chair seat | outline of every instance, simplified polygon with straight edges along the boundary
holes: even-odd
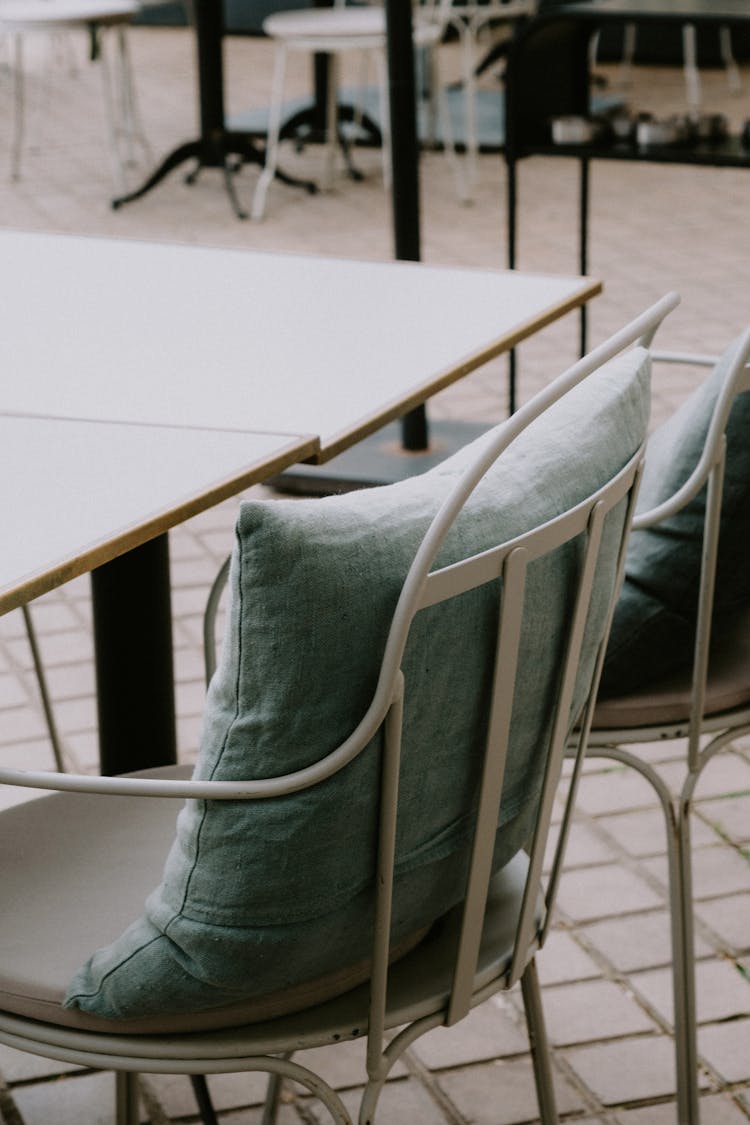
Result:
[[[349,997],[342,1008],[334,1003],[328,1021],[337,1026],[357,1011],[359,1023],[367,1010],[368,987],[359,988],[369,975],[369,964],[358,963],[279,993],[203,1013],[129,1021],[106,1020],[61,1007],[71,976],[94,950],[109,943],[142,912],[144,901],[157,883],[173,837],[181,800],[56,793],[20,804],[0,814],[0,874],[6,897],[0,917],[0,1012],[62,1027],[130,1034],[197,1032],[273,1019],[273,1029],[283,1028],[282,1015],[298,1012],[346,993]],[[402,981],[400,1009],[423,1003],[426,965],[435,979],[435,992],[445,997],[456,952],[447,915],[429,935],[422,929],[393,950],[393,959],[402,958],[396,979]],[[484,978],[492,979],[499,959],[504,966],[512,945],[528,860],[522,852],[496,876],[492,905],[485,930]],[[190,771],[183,766],[148,771],[147,776],[186,777]],[[419,973],[409,969],[409,951],[420,942]],[[310,1017],[319,1023],[319,1006]],[[55,927],[48,927],[49,917],[57,918]]]
[[[327,52],[355,49],[371,50],[383,46],[386,33],[385,11],[381,6],[358,8],[319,8],[283,11],[268,16],[263,22],[263,32],[273,39],[285,41],[291,48],[298,44],[308,50]],[[415,13],[413,21],[413,36],[416,46],[426,46],[436,42],[442,33],[440,25],[433,19]]]
[[[685,722],[689,719],[691,696],[691,670],[669,676],[659,683],[634,693],[598,700],[595,710],[592,735],[598,730],[622,730],[638,728],[649,728]],[[730,635],[722,636],[720,645],[714,646],[711,658],[704,711],[705,716],[716,716],[750,704],[750,613],[746,612],[740,616]]]
[[[12,2],[0,4],[0,26],[12,26],[18,30],[40,28],[48,29],[87,25],[93,23],[103,26],[131,21],[139,10],[139,5],[131,0],[22,0],[22,2]]]

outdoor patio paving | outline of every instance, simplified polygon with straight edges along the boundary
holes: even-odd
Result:
[[[640,778],[615,764],[591,763],[580,788],[579,810],[560,890],[557,923],[539,961],[562,1119],[594,1125],[672,1125],[676,1122],[664,830],[654,794]],[[113,213],[108,204],[112,190],[100,116],[98,76],[82,59],[74,75],[39,51],[30,86],[31,106],[23,178],[11,184],[5,135],[0,136],[0,227],[381,259],[393,256],[390,215],[376,150],[355,154],[366,180],[356,184],[341,175],[333,192],[311,196],[274,183],[262,225],[234,218],[218,172],[208,169],[188,188],[182,168],[141,200]],[[590,272],[606,284],[590,311],[591,341],[598,342],[670,288],[679,290],[684,302],[661,329],[662,346],[715,353],[750,322],[750,178],[739,172],[613,162],[593,167]],[[736,742],[709,766],[697,789],[694,839],[699,1034],[703,1125],[739,1125],[750,1120],[750,739]],[[515,992],[489,1000],[455,1031],[436,1030],[410,1048],[384,1093],[378,1118],[385,1125],[519,1125],[538,1119],[520,996]],[[229,548],[239,497],[187,523],[171,534],[180,754],[188,761],[196,750],[202,705],[201,613],[209,584]],[[97,754],[88,579],[82,578],[37,601],[33,608],[69,765],[93,769]],[[434,263],[503,268],[505,263],[504,170],[499,156],[483,156],[475,204],[460,206],[444,155],[429,153],[422,160],[423,258]],[[107,1125],[113,1121],[113,1077],[0,1048],[0,1119],[7,1125]],[[186,29],[135,28],[132,50],[145,127],[156,158],[196,134],[192,38]],[[568,161],[539,158],[521,167],[519,269],[543,272],[576,273],[576,171]],[[0,756],[10,765],[44,766],[51,760],[20,612],[0,619]],[[226,42],[229,115],[265,104],[270,83],[271,47],[262,40],[241,38]],[[506,414],[505,361],[497,361],[434,400],[431,415],[492,421]],[[522,399],[576,358],[578,319],[569,316],[519,349]],[[209,1080],[222,1125],[257,1124],[265,1080],[259,1075],[230,1075]],[[143,1079],[143,1119],[156,1124],[198,1120],[189,1082],[180,1076]],[[626,96],[638,108],[681,109],[684,95],[680,71],[641,68]],[[328,1052],[323,1070],[353,1106],[361,1072],[361,1046],[354,1044]],[[728,112],[735,124],[750,116],[750,74],[741,97],[729,98],[721,71],[704,75],[705,105]],[[690,389],[692,378],[671,370],[654,378],[654,421],[666,417]],[[671,784],[680,784],[683,744],[665,743],[641,748]],[[289,1096],[280,1115],[281,1125],[328,1120],[307,1098]],[[286,155],[285,166],[316,175],[321,154],[315,149]],[[8,70],[0,69],[0,121],[10,121]],[[248,204],[258,171],[246,167],[237,178],[237,189]],[[22,357],[4,355],[2,379],[22,378]],[[310,74],[301,61],[289,88],[304,93]],[[148,169],[133,169],[134,183]]]

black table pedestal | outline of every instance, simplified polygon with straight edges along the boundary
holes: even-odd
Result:
[[[196,160],[196,166],[186,177],[185,183],[194,183],[202,168],[218,168],[222,170],[226,189],[234,212],[239,219],[247,219],[247,213],[240,205],[234,185],[234,176],[243,163],[252,163],[264,166],[266,154],[255,146],[248,135],[229,131],[222,128],[213,135],[204,136],[182,144],[166,157],[159,166],[139,188],[112,200],[112,207],[116,209],[145,195],[174,169],[187,160]],[[276,177],[288,184],[305,188],[308,192],[313,193],[318,189],[314,182],[295,179],[276,169]]]
[[[248,134],[230,131],[225,128],[223,58],[223,5],[215,0],[194,0],[194,11],[200,119],[200,135],[196,139],[182,144],[169,154],[140,187],[112,200],[112,207],[116,209],[143,196],[177,166],[188,160],[196,160],[196,166],[186,179],[188,183],[193,183],[202,167],[218,168],[223,171],[225,185],[235,213],[240,218],[247,217],[238,200],[232,177],[243,163],[265,164],[265,151],[257,147]],[[317,186],[309,181],[300,181],[277,171],[276,175],[286,183],[314,192]]]
[[[168,538],[165,534],[116,558],[93,571],[91,577],[92,586],[101,769],[104,774],[112,775],[150,767],[172,764],[176,759],[176,747],[171,606],[169,571]]]

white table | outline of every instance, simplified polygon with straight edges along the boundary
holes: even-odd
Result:
[[[527,275],[516,272],[443,268],[403,262],[371,263],[289,255],[4,232],[0,234],[0,309],[4,326],[0,349],[23,358],[23,379],[12,379],[12,366],[5,362],[0,411],[47,414],[60,417],[315,434],[320,437],[320,460],[324,461],[598,293],[602,286],[591,279]],[[44,309],[44,332],[40,331],[39,311]]]
[[[175,754],[166,529],[253,481],[267,478],[298,459],[324,461],[599,292],[597,281],[395,263],[374,263],[0,231],[0,296],[1,340],[0,441],[15,453],[5,458],[0,501],[6,540],[21,539],[0,561],[0,612],[92,567],[101,743],[111,771],[169,760]]]
[[[0,478],[0,508],[4,525],[0,555],[0,614],[10,610],[145,543],[179,523],[315,451],[318,443],[314,437],[75,421],[0,414],[0,445],[3,468]]]
[[[174,761],[176,746],[167,529],[312,453],[318,448],[314,437],[80,421],[0,415],[0,448],[3,452],[0,495],[3,529],[0,557],[0,614],[82,573],[92,570],[101,757],[104,772],[115,773]]]

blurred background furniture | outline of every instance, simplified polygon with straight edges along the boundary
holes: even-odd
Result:
[[[595,159],[692,164],[709,167],[750,168],[750,151],[737,134],[716,140],[699,139],[683,144],[672,143],[639,145],[633,140],[619,141],[606,134],[580,143],[553,143],[550,122],[553,117],[570,115],[588,117],[592,112],[591,52],[592,38],[600,31],[620,30],[632,22],[646,32],[655,25],[680,28],[690,21],[698,31],[727,27],[750,30],[750,7],[742,0],[673,0],[668,7],[641,0],[588,0],[584,3],[543,3],[537,16],[523,26],[510,45],[506,69],[506,140],[504,152],[508,176],[507,207],[508,237],[508,265],[512,268],[516,263],[518,163],[532,154],[573,158],[579,162],[579,206],[578,257],[580,272],[585,273],[588,260],[588,215],[590,162]],[[581,311],[581,351],[586,349],[586,313]]]
[[[477,180],[479,143],[477,117],[478,78],[483,71],[491,67],[494,71],[504,60],[507,50],[507,41],[519,22],[531,17],[537,10],[539,0],[466,0],[465,4],[456,0],[451,0],[448,12],[450,25],[457,30],[461,45],[461,90],[463,98],[463,125],[462,136],[467,158],[467,183],[466,194],[470,196]]]
[[[683,63],[688,107],[689,111],[696,113],[700,110],[702,102],[701,85],[698,63],[697,38],[695,24],[685,23],[681,27]],[[741,76],[733,53],[731,29],[725,25],[719,25],[718,30],[718,43],[721,60],[726,72],[729,88],[734,93],[740,93],[742,86]],[[637,24],[628,22],[623,28],[623,45],[620,69],[620,84],[625,87],[632,83],[632,68],[634,64],[637,45]],[[597,46],[595,40],[592,47],[594,61],[597,55]]]
[[[678,1082],[678,1109],[680,1125],[699,1123],[694,920],[690,824],[693,795],[706,765],[735,738],[750,731],[750,590],[745,563],[750,485],[750,457],[747,452],[747,432],[750,421],[750,328],[728,348],[721,360],[710,357],[654,352],[654,360],[714,368],[713,373],[671,420],[653,434],[647,450],[647,465],[626,566],[626,583],[617,608],[587,754],[620,762],[634,769],[651,784],[660,801],[666,827],[672,939],[674,1016]],[[674,793],[636,745],[669,738],[687,740],[682,784]]]
[[[140,8],[133,0],[5,0],[0,6],[0,32],[12,40],[13,126],[11,149],[11,178],[20,178],[25,133],[26,109],[24,55],[25,36],[42,32],[49,36],[61,33],[84,32],[88,35],[90,59],[98,63],[101,71],[103,96],[114,182],[117,190],[125,191],[127,166],[133,162],[136,150],[149,154],[137,103],[128,49],[127,28]],[[109,37],[114,39],[114,50],[109,50]]]
[[[334,6],[285,11],[268,16],[263,23],[263,31],[275,42],[275,57],[269,116],[265,166],[255,190],[252,217],[257,220],[263,218],[267,191],[277,171],[282,121],[287,60],[290,50],[327,57],[326,156],[322,183],[327,190],[333,185],[335,157],[339,147],[343,151],[350,174],[354,172],[349,156],[349,147],[339,108],[339,72],[340,55],[357,51],[374,65],[379,102],[379,128],[369,130],[379,136],[382,150],[384,183],[391,187],[391,115],[386,67],[386,19],[384,9],[379,5],[347,6],[343,0],[337,0]],[[423,76],[417,79],[418,96],[424,92],[429,114],[439,116],[442,142],[453,165],[459,196],[465,195],[462,176],[456,158],[451,124],[439,75],[438,48],[445,30],[448,8],[447,0],[429,0],[414,5],[412,24],[413,45],[423,64]],[[366,112],[361,102],[367,86],[365,79],[353,108],[347,114],[355,128],[360,127]],[[433,126],[428,133],[435,137]]]

